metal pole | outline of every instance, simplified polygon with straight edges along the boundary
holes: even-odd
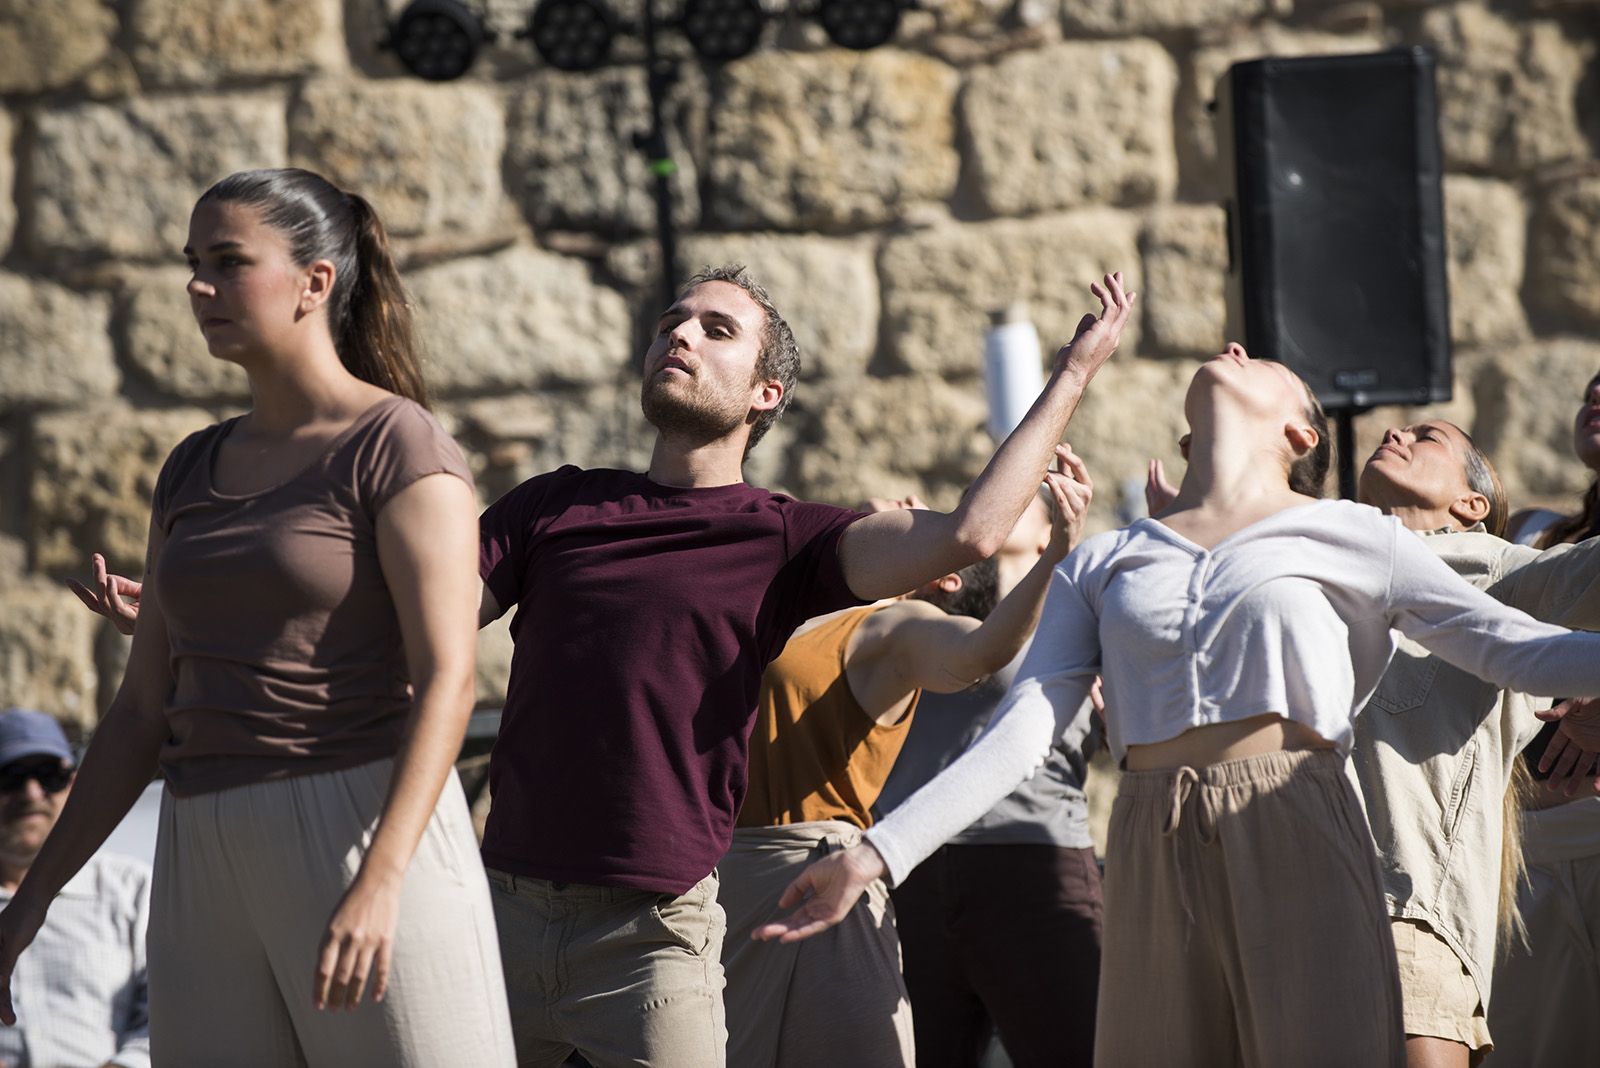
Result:
[[[1357,415],[1371,409],[1352,407],[1342,407],[1334,411],[1337,427],[1337,454],[1339,493],[1343,499],[1355,500],[1357,496],[1354,420]]]
[[[671,181],[678,169],[671,156],[663,113],[665,97],[677,78],[677,60],[661,56],[657,48],[654,0],[644,0],[642,31],[646,57],[647,88],[650,102],[651,122],[649,130],[635,139],[636,144],[645,154],[653,177],[661,276],[661,309],[671,304],[682,276],[677,253],[677,240],[673,216]]]

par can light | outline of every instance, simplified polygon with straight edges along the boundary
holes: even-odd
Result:
[[[817,10],[817,16],[830,40],[840,47],[863,51],[881,46],[892,38],[898,26],[902,5],[901,0],[820,0]]]
[[[759,44],[765,20],[765,14],[758,0],[686,0],[680,22],[680,29],[696,53],[703,59],[714,62],[730,61],[747,55]]]
[[[532,13],[526,30],[522,35],[531,39],[538,54],[551,66],[564,71],[582,71],[595,69],[606,61],[617,30],[616,18],[604,0],[541,0]]]
[[[390,28],[385,44],[412,75],[431,81],[451,81],[465,74],[491,35],[482,18],[459,0],[413,0],[403,10]]]

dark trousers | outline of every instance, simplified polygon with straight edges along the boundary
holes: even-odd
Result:
[[[1087,1066],[1092,1064],[1101,940],[1102,902],[1100,874],[1092,850],[1036,845],[949,845],[941,848],[892,891],[912,1012],[918,1068],[972,1068],[979,1063],[994,1027],[1016,1068]]]

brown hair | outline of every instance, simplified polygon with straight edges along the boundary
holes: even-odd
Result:
[[[1517,903],[1518,885],[1527,872],[1522,839],[1522,823],[1526,799],[1537,789],[1524,759],[1514,759],[1512,763],[1511,776],[1506,788],[1502,809],[1502,843],[1496,931],[1498,948],[1502,952],[1508,949],[1514,937],[1521,937],[1526,943],[1527,929]]]
[[[765,313],[753,381],[777,380],[783,388],[783,395],[775,408],[761,413],[752,427],[745,448],[746,455],[781,416],[791,400],[801,366],[800,350],[791,328],[779,312],[765,289],[741,263],[706,267],[689,279],[679,290],[680,297],[701,284],[717,281],[735,285],[745,291]]]
[[[427,406],[428,401],[410,309],[383,225],[371,205],[357,194],[343,192],[319,175],[297,167],[241,171],[220,180],[201,196],[196,206],[208,202],[238,203],[258,208],[262,222],[285,236],[295,265],[303,267],[323,258],[335,266],[334,288],[328,303],[328,324],[338,353],[347,370],[363,380]]]
[[[1302,382],[1306,400],[1304,415],[1307,421],[1318,435],[1318,442],[1313,448],[1293,462],[1289,470],[1289,485],[1293,491],[1307,496],[1319,498],[1323,496],[1326,478],[1331,465],[1332,447],[1327,417],[1321,405],[1309,385]]]

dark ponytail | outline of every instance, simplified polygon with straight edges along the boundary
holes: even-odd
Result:
[[[1327,417],[1320,403],[1308,385],[1302,383],[1306,398],[1304,417],[1317,434],[1318,440],[1314,447],[1291,464],[1288,475],[1289,486],[1295,493],[1321,499],[1332,458],[1332,445]]]
[[[328,302],[328,321],[337,352],[348,371],[363,380],[426,406],[428,401],[410,309],[381,221],[365,198],[342,191],[317,174],[295,167],[238,172],[211,186],[198,201],[242,203],[257,208],[264,223],[286,236],[292,260],[301,268],[323,258],[335,265],[335,286]]]

